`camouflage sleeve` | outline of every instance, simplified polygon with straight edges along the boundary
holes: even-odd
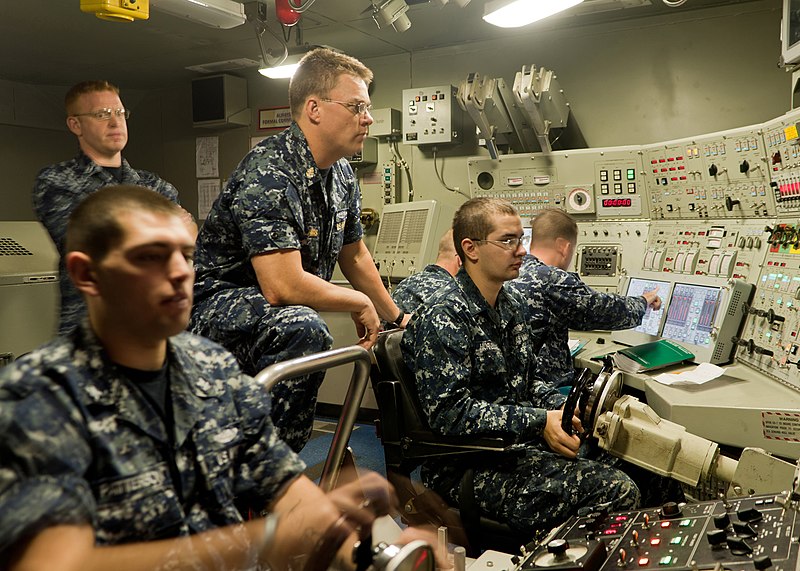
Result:
[[[422,318],[413,322],[402,341],[404,359],[414,373],[421,404],[432,429],[444,435],[468,435],[513,434],[518,442],[527,441],[542,434],[546,421],[546,410],[512,402],[507,397],[490,401],[480,397],[481,384],[497,384],[497,378],[473,378],[470,325],[463,319],[440,304],[426,310]]]
[[[551,303],[551,309],[558,320],[564,319],[570,329],[583,330],[606,329],[614,330],[634,327],[640,324],[646,309],[646,300],[642,297],[628,297],[610,293],[605,293],[594,290],[581,281],[575,274],[561,270],[551,272],[551,278],[548,285],[548,293]]]
[[[361,222],[361,193],[350,164],[345,162],[345,172],[350,174],[348,178],[352,181],[350,186],[351,194],[351,199],[348,206],[348,212],[343,239],[343,245],[354,243],[363,238],[363,228]]]
[[[236,181],[232,180],[229,184],[240,186],[234,191],[234,196],[231,202],[231,212],[241,233],[243,246],[250,256],[281,249],[300,249],[302,210],[301,202],[297,190],[285,175],[270,170],[266,173],[254,166],[242,167],[249,169],[241,179]]]
[[[23,380],[21,370],[8,367],[7,376],[16,375],[11,388],[0,389],[0,430],[4,437],[0,441],[0,456],[3,460],[0,469],[0,560],[6,559],[3,554],[18,541],[53,525],[95,523],[96,505],[88,482],[83,478],[92,454],[82,422],[81,414],[61,387],[43,378],[37,379],[26,376]]]
[[[229,385],[236,396],[237,406],[242,416],[242,427],[245,445],[243,446],[236,487],[237,500],[247,506],[262,506],[266,508],[279,494],[282,488],[303,472],[305,465],[299,457],[278,436],[270,418],[271,402],[269,395],[247,375],[240,374],[229,380]]]
[[[63,256],[63,236],[65,236],[68,217],[63,211],[63,203],[52,198],[51,194],[58,191],[50,177],[49,168],[44,168],[39,173],[35,182],[32,197],[33,209],[38,219],[46,229],[59,251]]]

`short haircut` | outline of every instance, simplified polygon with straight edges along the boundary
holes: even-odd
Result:
[[[573,243],[577,242],[578,230],[577,224],[571,216],[562,210],[556,209],[546,209],[539,212],[531,221],[531,240],[532,244],[543,243],[561,238]]]
[[[79,98],[83,95],[88,93],[109,91],[119,95],[119,88],[115,85],[105,80],[90,80],[78,83],[70,88],[65,97],[65,107],[67,115],[71,115],[78,111],[75,108]]]
[[[438,257],[450,257],[456,253],[453,238],[453,232],[452,228],[446,231],[440,239],[438,249]]]
[[[70,216],[67,228],[65,244],[67,252],[77,251],[84,252],[95,261],[102,261],[109,251],[122,242],[124,235],[124,229],[119,220],[121,214],[133,211],[140,211],[181,217],[185,216],[183,209],[163,196],[148,188],[132,185],[106,186],[93,193],[81,202]]]
[[[299,67],[290,81],[289,90],[289,101],[292,118],[296,120],[301,116],[304,103],[310,96],[315,95],[326,98],[334,87],[340,75],[347,74],[360,78],[369,86],[373,78],[371,70],[358,60],[352,57],[327,48],[318,48],[309,52],[301,59]]]
[[[467,262],[461,243],[466,238],[477,240],[484,240],[494,229],[494,217],[498,215],[518,215],[513,206],[508,202],[502,199],[489,197],[481,197],[468,200],[456,211],[453,221],[453,239],[456,252],[463,263]]]

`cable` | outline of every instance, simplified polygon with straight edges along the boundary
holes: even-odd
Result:
[[[390,145],[389,147],[393,157],[395,164],[401,166],[405,171],[409,186],[408,197],[408,202],[413,202],[414,198],[414,192],[413,181],[410,169],[404,158],[401,155],[397,143],[397,139],[390,139]]]
[[[448,186],[443,178],[443,172],[440,174],[437,167],[436,160],[437,148],[433,147],[432,151],[433,155],[434,170],[438,179],[444,188],[452,192],[456,192],[464,196],[469,199],[472,197],[462,191],[458,188]]]

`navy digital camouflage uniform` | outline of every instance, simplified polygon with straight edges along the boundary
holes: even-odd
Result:
[[[568,345],[570,329],[584,331],[599,329],[614,330],[631,328],[640,325],[648,304],[643,297],[630,297],[596,291],[581,281],[577,274],[545,264],[533,255],[525,255],[518,278],[506,284],[519,291],[527,302],[531,320],[540,331],[536,334],[542,344],[538,357],[538,375],[545,379],[550,380],[557,386],[571,385],[574,377],[573,359]]]
[[[196,277],[191,329],[220,343],[233,353],[246,373],[253,375],[270,364],[330,349],[332,338],[325,323],[316,311],[305,306],[272,307],[263,296],[250,260],[254,256],[278,250],[292,249],[300,251],[303,270],[327,281],[331,279],[342,246],[356,242],[362,238],[359,189],[352,170],[345,159],[333,164],[328,175],[328,189],[323,189],[323,179],[299,126],[295,122],[280,134],[263,140],[242,160],[214,205],[199,235],[195,260]],[[316,374],[280,382],[273,389],[273,421],[283,439],[296,451],[302,449],[311,434],[317,392],[325,373]]]
[[[64,254],[64,243],[69,216],[74,209],[85,197],[106,186],[121,184],[132,184],[149,188],[177,203],[178,193],[174,186],[148,171],[133,169],[125,159],[122,160],[121,174],[122,180],[118,180],[104,168],[98,165],[82,152],[70,160],[43,168],[37,176],[32,195],[35,213],[48,232],[60,255],[59,265],[61,302],[59,333],[65,333],[77,326],[87,311],[82,297],[70,280],[65,269]]]
[[[476,503],[485,514],[504,522],[522,533],[541,531],[563,522],[582,507],[606,504],[613,510],[633,509],[638,505],[640,496],[637,486],[622,472],[586,458],[568,459],[550,450],[543,437],[547,411],[559,408],[565,399],[551,384],[535,376],[536,362],[533,332],[524,315],[525,301],[514,290],[501,289],[495,309],[491,308],[465,270],[461,269],[450,287],[439,293],[412,322],[404,334],[401,347],[405,361],[414,373],[422,407],[433,430],[445,435],[512,436],[522,453],[498,461],[496,454],[489,461],[479,461],[470,456],[463,460],[450,456],[427,460],[422,467],[422,482],[456,505],[460,482],[466,468],[474,468]]]
[[[98,546],[184,536],[243,521],[243,506],[266,506],[304,470],[304,464],[277,436],[269,419],[270,399],[253,379],[242,374],[233,356],[217,344],[184,331],[168,341],[168,365],[174,421],[173,439],[168,438],[162,419],[144,396],[109,360],[86,323],[1,370],[0,375],[0,459],[0,561],[15,542],[46,527],[61,524],[92,524]]]
[[[415,313],[419,307],[434,297],[436,293],[453,283],[453,276],[444,268],[435,264],[429,264],[422,271],[404,278],[394,289],[392,293],[392,299],[398,307],[406,313]]]

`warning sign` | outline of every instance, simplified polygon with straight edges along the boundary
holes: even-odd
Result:
[[[796,412],[766,411],[761,411],[763,434],[766,439],[797,442],[800,442],[800,413]]]

